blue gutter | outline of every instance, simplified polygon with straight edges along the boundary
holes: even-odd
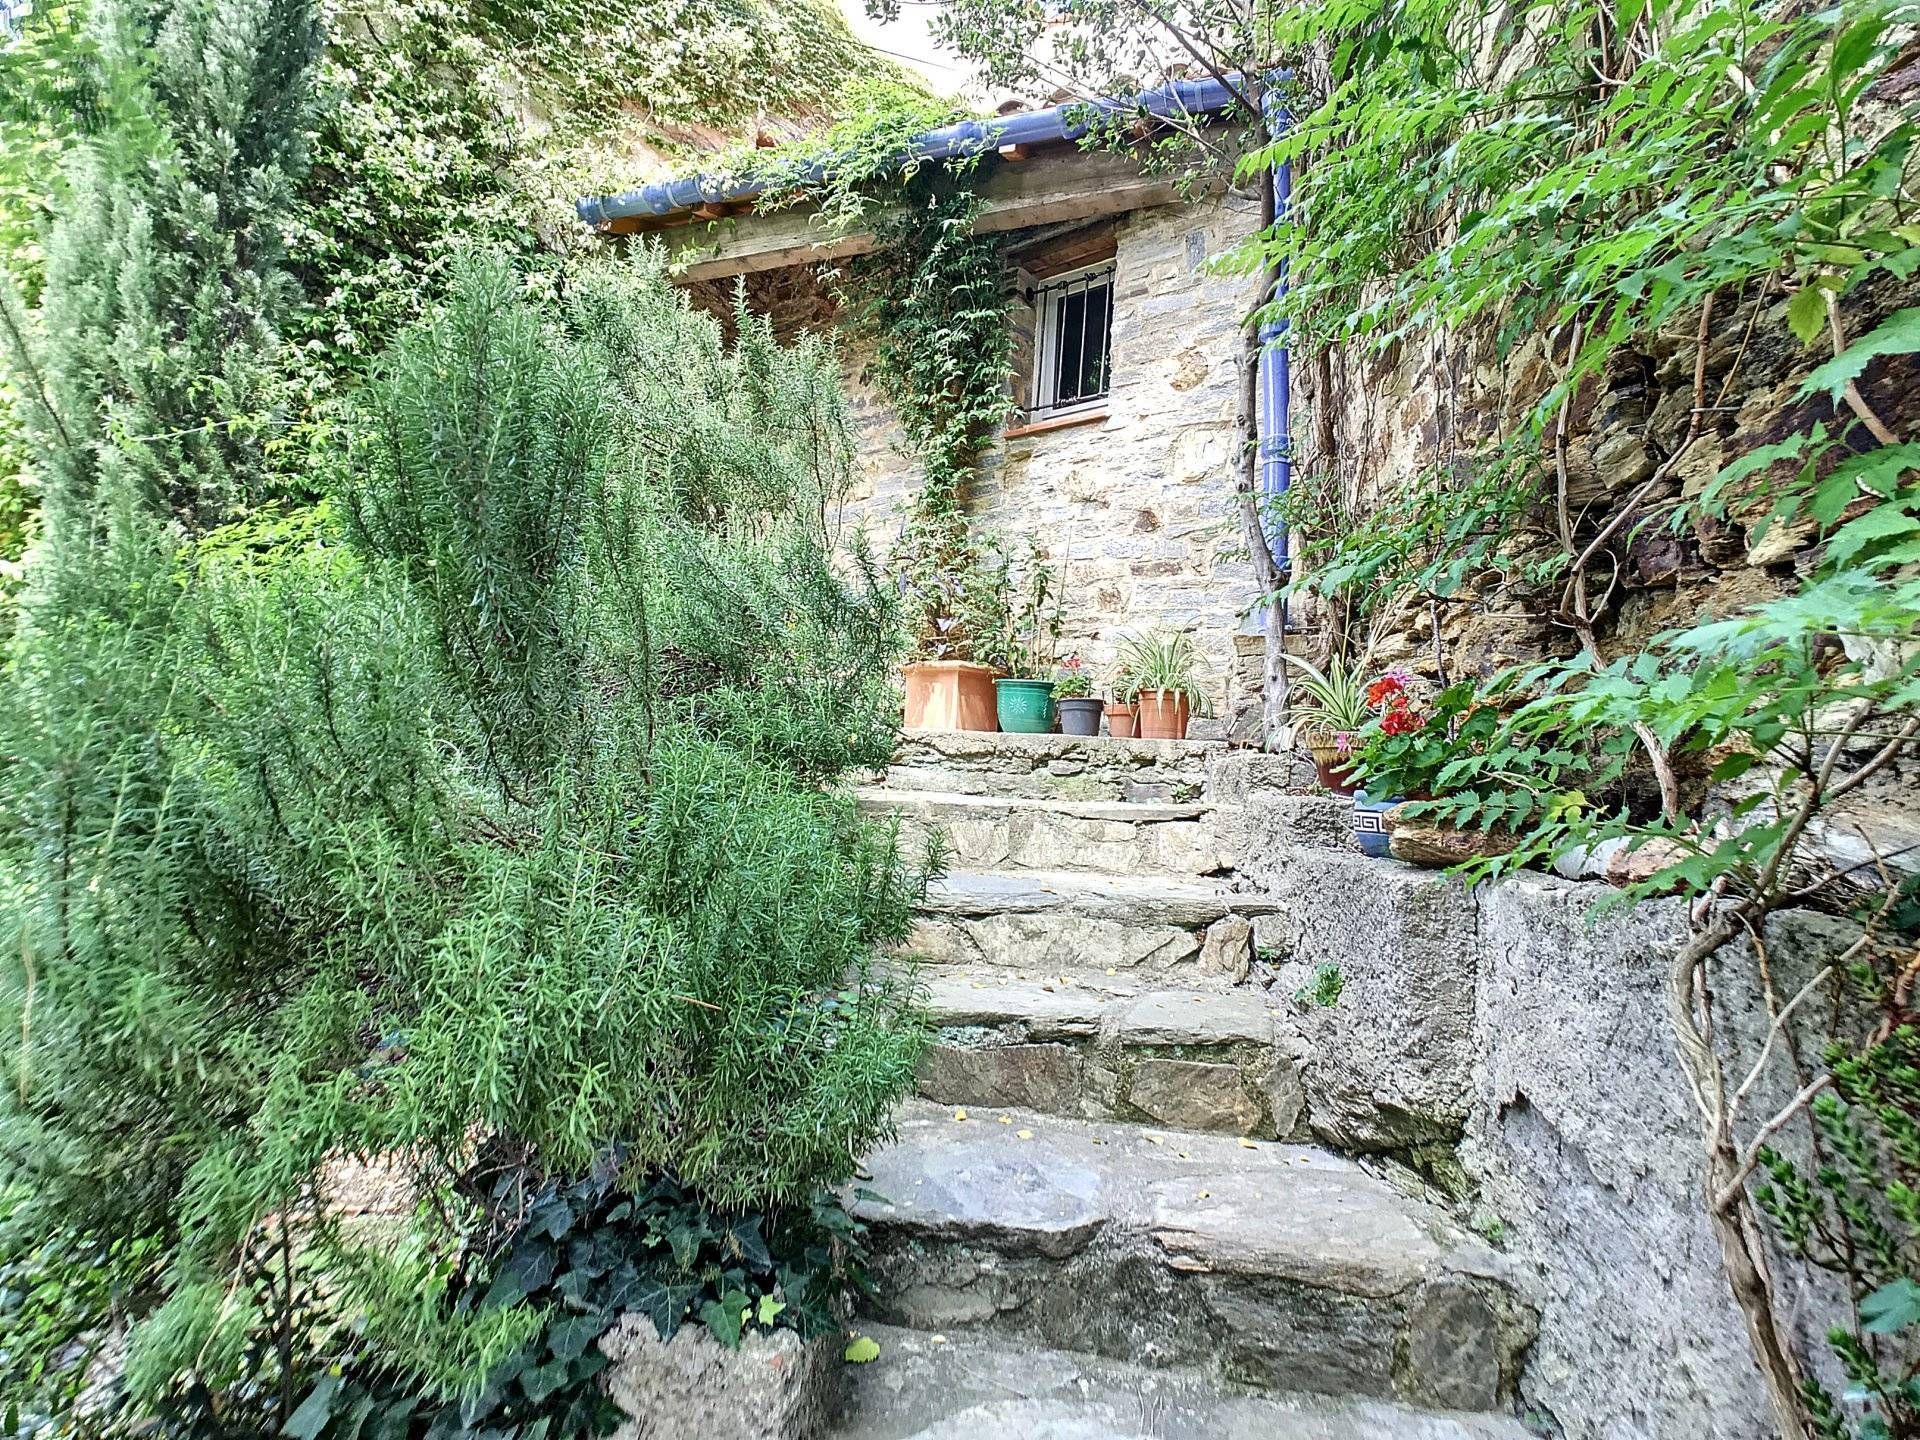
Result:
[[[1034,145],[1077,140],[1088,132],[1095,118],[1128,117],[1144,113],[1157,117],[1216,114],[1234,104],[1233,92],[1223,81],[1209,79],[1175,82],[1125,100],[1079,101],[993,119],[966,121],[920,134],[911,141],[902,160],[940,161],[976,155],[1011,145]],[[586,197],[575,202],[578,215],[587,224],[602,225],[618,220],[676,215],[702,205],[726,203],[756,198],[766,187],[760,182],[735,176],[695,175],[644,186],[614,197]],[[802,181],[820,178],[829,163],[823,159],[801,174]]]

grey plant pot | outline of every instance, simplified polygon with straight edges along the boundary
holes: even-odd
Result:
[[[1062,733],[1071,736],[1094,736],[1099,733],[1100,723],[1105,703],[1100,699],[1088,697],[1069,697],[1056,701]]]

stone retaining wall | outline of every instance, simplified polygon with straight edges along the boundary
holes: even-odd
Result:
[[[1314,1132],[1346,1148],[1406,1150],[1424,1140],[1455,1140],[1480,1223],[1513,1261],[1517,1282],[1542,1319],[1520,1386],[1524,1404],[1572,1440],[1759,1440],[1775,1431],[1701,1204],[1699,1128],[1664,1018],[1663,972],[1686,930],[1678,901],[1592,915],[1608,888],[1532,874],[1471,891],[1446,876],[1333,848],[1333,802],[1295,795],[1254,794],[1246,808],[1240,872],[1281,901],[1277,913],[1256,920],[1255,937],[1278,988],[1307,984],[1321,964],[1340,970],[1340,999],[1330,1008],[1306,1008],[1296,1021],[1308,1042],[1301,1073]],[[1849,927],[1827,916],[1780,916],[1766,938],[1777,992],[1786,996],[1849,941]],[[1737,1084],[1756,1054],[1769,1022],[1744,955],[1714,974],[1715,1016]],[[1805,1268],[1785,1259],[1775,1266],[1804,1354],[1825,1358],[1824,1333],[1835,1296],[1819,1288],[1804,1293]],[[1789,1073],[1779,1066],[1751,1103],[1763,1117],[1790,1092]]]

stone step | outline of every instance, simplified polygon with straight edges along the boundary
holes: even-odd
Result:
[[[1066,974],[1024,978],[999,970],[924,971],[921,995],[937,1032],[921,1063],[917,1081],[920,1095],[946,1106],[1015,1106],[1064,1117],[1134,1119],[1176,1128],[1289,1139],[1301,1130],[1305,1102],[1295,1047],[1277,1041],[1275,1007],[1262,991],[1241,988],[1171,989],[1146,977]]]
[[[886,778],[890,788],[964,794],[1083,800],[1183,802],[1201,799],[1205,788],[1209,762],[1228,754],[1224,740],[1115,740],[1110,738],[947,731],[904,732]]]
[[[980,1330],[1144,1364],[1203,1368],[1223,1381],[1281,1390],[1366,1396],[1437,1408],[1493,1411],[1508,1401],[1533,1320],[1508,1286],[1504,1261],[1435,1208],[1401,1193],[1353,1162],[1314,1148],[1056,1119],[1023,1111],[952,1110],[914,1101],[901,1108],[897,1139],[870,1155],[851,1207],[870,1228],[876,1319],[927,1331]]]
[[[1074,871],[1126,875],[1205,876],[1230,870],[1233,849],[1216,835],[1206,804],[1100,802],[909,791],[865,786],[853,792],[861,806],[873,814],[898,816],[905,842],[915,846],[934,829],[944,832],[953,869]]]
[[[976,1331],[933,1334],[884,1325],[861,1324],[858,1333],[879,1345],[879,1356],[868,1364],[846,1367],[847,1393],[828,1440],[1528,1440],[1526,1429],[1510,1418],[1463,1412],[1421,1411],[1388,1402],[1315,1396],[1230,1394],[1192,1370],[1159,1369],[1008,1340]]]
[[[1096,876],[1068,871],[954,871],[932,886],[905,952],[930,964],[980,964],[1008,967],[1120,969],[1193,966],[1237,980],[1245,976],[1250,959],[1253,921],[1276,910],[1272,898],[1218,881],[1147,876]]]

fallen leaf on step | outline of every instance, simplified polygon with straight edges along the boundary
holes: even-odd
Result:
[[[1189,1159],[1191,1158],[1189,1152],[1183,1151],[1179,1151],[1176,1158]]]
[[[1241,1148],[1251,1149],[1257,1149],[1258,1147],[1253,1140],[1242,1137],[1238,1142]]]
[[[968,1120],[968,1113],[965,1108],[956,1108],[953,1114],[953,1119],[958,1122]]]
[[[1005,1115],[1000,1115],[995,1117],[998,1123],[1005,1125],[1011,1125],[1012,1122],[1010,1117]]]
[[[947,1337],[943,1334],[939,1333],[934,1333],[929,1338],[931,1343],[938,1345],[948,1343]]]
[[[1107,967],[1106,972],[1109,976],[1117,975],[1117,969],[1114,967]]]
[[[1196,1200],[1204,1200],[1210,1198],[1210,1191],[1206,1190],[1200,1190],[1196,1196]]]
[[[1024,1140],[1028,1140],[1032,1139],[1034,1133],[1031,1129],[1023,1129],[1016,1131],[1017,1138]]]
[[[880,1356],[880,1345],[870,1337],[858,1336],[849,1343],[844,1352],[844,1359],[848,1362],[858,1364],[866,1364]]]
[[[1158,1145],[1163,1143],[1162,1138],[1150,1134],[1143,1137],[1148,1143]]]

